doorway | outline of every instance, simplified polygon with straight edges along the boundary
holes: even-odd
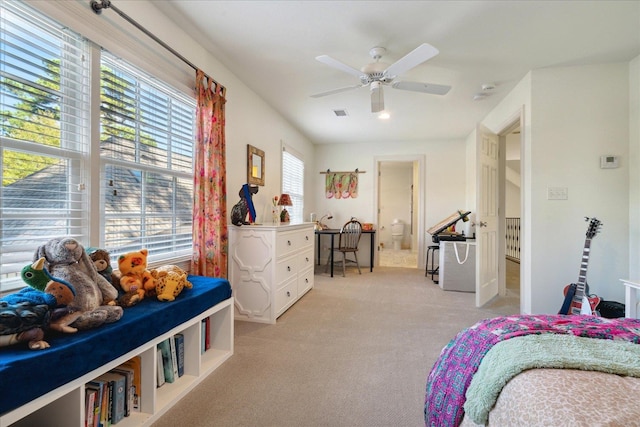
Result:
[[[520,260],[521,228],[521,166],[520,127],[519,122],[517,127],[505,134],[505,223],[506,248],[505,259],[506,272],[505,273],[505,295],[520,298]]]
[[[421,241],[419,231],[423,228],[419,220],[421,211],[420,170],[420,160],[409,158],[386,158],[376,161],[377,174],[377,196],[378,266],[390,267],[418,268],[421,254],[420,245]]]

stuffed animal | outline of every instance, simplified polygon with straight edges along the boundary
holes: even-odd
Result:
[[[233,206],[231,213],[231,223],[237,226],[246,225],[250,224],[250,222],[246,221],[247,215],[250,211],[249,206],[250,202],[253,207],[252,200],[248,200],[245,191],[245,186],[243,185],[239,192],[240,200],[237,204]],[[253,198],[251,197],[259,191],[259,187],[254,185],[250,186],[245,184],[248,188],[249,198]]]
[[[123,315],[122,307],[116,306],[115,301],[119,292],[102,276],[98,272],[95,266],[80,243],[71,237],[51,239],[45,244],[37,248],[34,257],[34,262],[43,256],[45,260],[45,267],[50,275],[72,285],[76,294],[72,305],[81,313],[78,317],[70,326],[81,330],[90,329],[119,320]]]
[[[24,342],[28,343],[28,347],[33,350],[44,349],[51,346],[44,340],[44,330],[49,324],[51,313],[51,307],[56,305],[55,297],[33,288],[26,287],[17,292],[0,298],[0,346],[7,346]]]
[[[60,332],[69,333],[76,333],[77,329],[68,325],[75,321],[81,314],[73,305],[75,297],[75,290],[72,285],[57,278],[52,277],[44,267],[45,259],[43,256],[33,263],[26,266],[21,270],[21,277],[30,287],[41,291],[54,297],[56,302],[56,306],[52,307],[51,320],[50,318],[49,328]]]
[[[174,301],[177,296],[181,293],[184,288],[192,288],[192,284],[187,279],[187,273],[179,267],[174,265],[166,265],[152,270],[151,273],[156,281],[156,287],[157,299],[161,301]]]
[[[87,252],[90,258],[93,262],[99,274],[103,276],[106,280],[113,284],[112,281],[112,275],[113,269],[111,265],[111,258],[109,252],[103,249],[93,248],[87,248]]]
[[[148,249],[140,249],[142,250],[130,252],[123,254],[118,257],[119,280],[119,285],[125,293],[133,292],[138,295],[140,301],[146,297],[155,295],[155,279],[147,269],[147,265]]]

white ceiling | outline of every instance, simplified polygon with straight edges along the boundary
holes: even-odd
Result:
[[[496,104],[532,69],[623,61],[627,62],[640,54],[640,1],[275,1],[220,1],[167,0],[154,3],[195,38],[203,43],[214,56],[314,143],[343,143],[417,141],[465,138]],[[321,98],[310,98],[312,94],[359,83],[357,78],[316,61],[314,57],[325,54],[358,69],[372,61],[368,51],[376,45],[387,48],[384,62],[393,63],[425,41],[436,47],[440,54],[406,73],[401,79],[451,85],[451,91],[443,96],[410,92],[384,87],[385,105],[392,118],[384,122],[370,111],[369,88],[361,88]],[[473,95],[480,92],[483,83],[494,83],[496,87],[483,101],[473,101]],[[333,109],[347,109],[348,117],[335,117]],[[229,102],[234,102],[231,90],[227,95]]]

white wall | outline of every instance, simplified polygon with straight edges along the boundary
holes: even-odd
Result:
[[[482,123],[497,133],[518,108],[524,108],[525,120],[523,131],[524,147],[522,161],[524,181],[523,240],[525,271],[521,279],[522,308],[524,312],[557,313],[562,300],[562,289],[566,284],[577,281],[587,224],[583,220],[583,216],[596,216],[605,223],[602,232],[593,239],[587,279],[592,292],[606,299],[624,301],[624,292],[617,279],[628,276],[629,242],[629,67],[626,63],[578,67],[562,67],[532,71],[505,100]],[[599,168],[599,157],[606,154],[615,154],[621,157],[621,168],[605,170]],[[569,196],[567,201],[547,200],[547,187],[567,187]]]
[[[383,244],[385,248],[392,249],[393,245],[391,230],[391,224],[396,219],[400,220],[404,225],[404,232],[401,244],[401,249],[411,249],[411,226],[412,214],[411,209],[413,193],[411,188],[413,184],[413,162],[385,162],[380,167],[379,193],[380,223],[378,229],[378,245]]]
[[[640,55],[630,63],[629,70],[630,101],[629,116],[629,202],[630,206],[629,215],[629,234],[630,238],[629,253],[629,272],[627,278],[636,279],[640,279]]]
[[[376,178],[374,173],[377,160],[385,156],[406,157],[423,156],[426,174],[419,186],[424,189],[424,220],[425,228],[431,227],[457,210],[466,208],[465,199],[466,172],[464,163],[465,145],[463,140],[449,141],[395,142],[375,144],[342,144],[320,145],[315,147],[315,165],[316,185],[308,195],[315,198],[316,211],[319,215],[330,210],[334,215],[334,219],[328,222],[331,227],[339,227],[353,215],[364,222],[373,222],[378,228],[375,195]],[[359,175],[359,196],[355,199],[326,199],[324,192],[324,176],[318,173],[330,169],[338,172],[357,169],[368,172]],[[419,245],[424,246],[426,240],[431,241],[427,234],[419,231]],[[368,239],[363,239],[360,250],[364,253],[369,253]],[[368,265],[368,257],[360,257],[365,259],[360,265]],[[419,259],[419,263],[424,267],[424,259]]]

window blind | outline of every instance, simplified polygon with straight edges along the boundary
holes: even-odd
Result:
[[[20,3],[3,1],[0,7],[0,150],[2,184],[0,198],[0,292],[24,285],[19,275],[20,270],[32,260],[35,248],[55,235],[82,236],[87,234],[88,220],[86,190],[87,186],[86,159],[88,148],[89,81],[87,63],[87,45],[81,37]]]
[[[290,218],[292,222],[303,222],[304,202],[304,161],[290,149],[283,147],[282,156],[282,192],[290,194],[293,205],[291,208],[287,208],[290,214]]]
[[[154,80],[147,74],[103,51],[101,65],[101,160],[105,174],[102,187],[105,206],[104,219],[105,227],[104,242],[105,248],[115,255],[144,247],[150,250],[150,259],[190,254],[192,246],[193,155],[195,100]]]

